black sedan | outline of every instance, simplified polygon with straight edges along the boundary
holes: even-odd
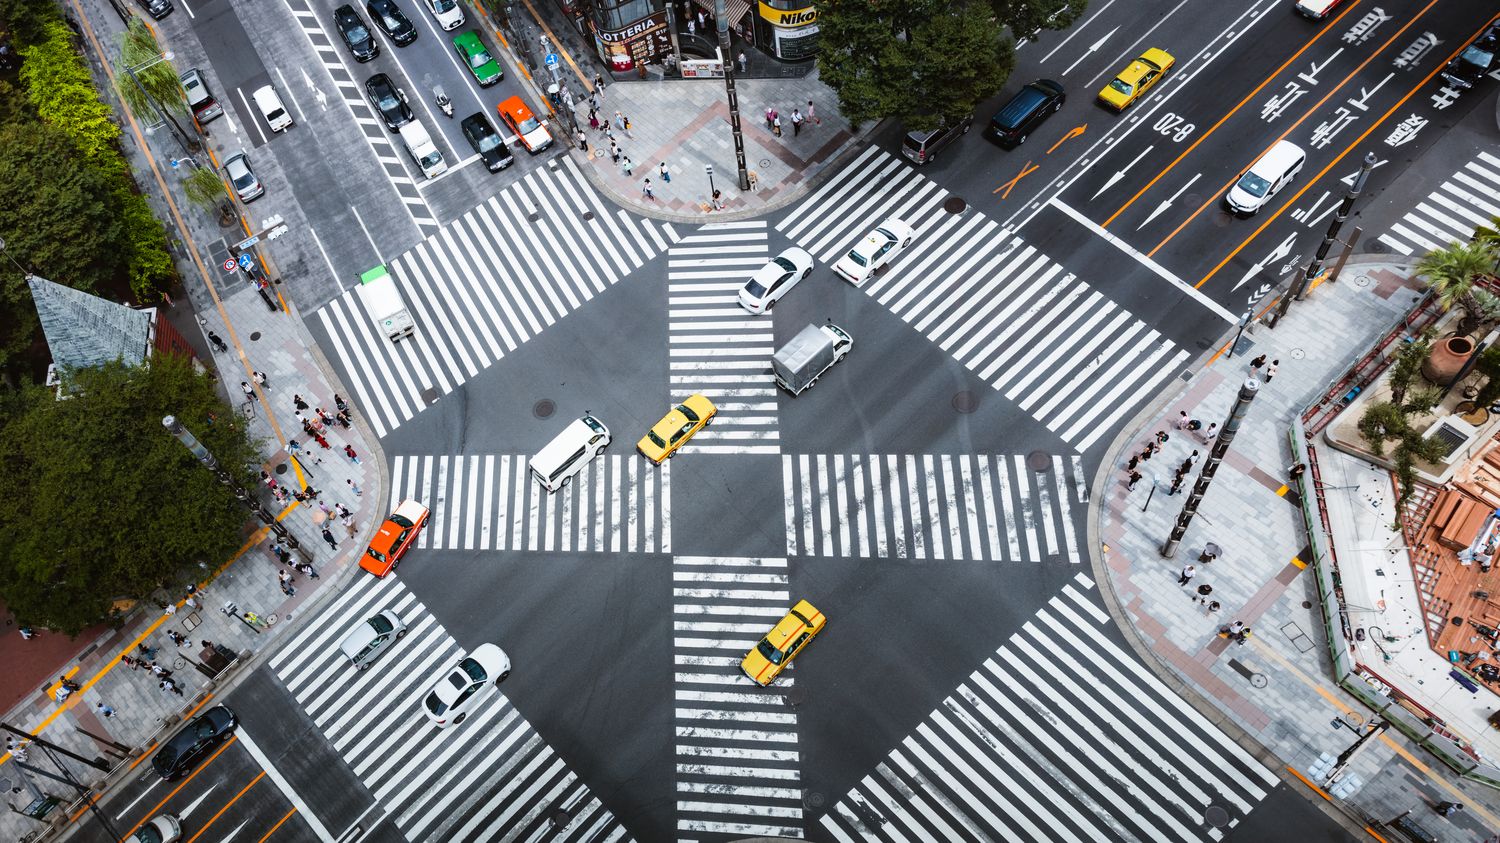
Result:
[[[393,0],[367,0],[366,9],[372,21],[398,46],[404,46],[413,42],[417,37],[418,31]]]
[[[390,131],[394,132],[414,119],[413,113],[407,102],[404,92],[396,86],[386,74],[380,73],[369,78],[365,85],[368,98]]]
[[[362,18],[352,6],[347,4],[337,8],[334,13],[336,27],[342,39],[357,61],[363,63],[371,60],[379,55],[379,45]]]
[[[1497,17],[1480,35],[1457,56],[1448,63],[1441,75],[1443,79],[1451,85],[1461,90],[1470,89],[1493,69],[1500,67],[1500,17]]]
[[[155,19],[159,20],[171,13],[174,7],[171,0],[138,0],[138,4],[149,14]]]
[[[514,162],[514,158],[508,147],[483,112],[477,112],[462,120],[461,127],[464,135],[474,149],[479,154],[489,170],[493,172],[503,169]]]
[[[210,709],[191,721],[188,725],[162,744],[152,759],[152,769],[166,781],[172,781],[182,777],[230,736],[237,726],[237,719],[231,710],[221,705]]]

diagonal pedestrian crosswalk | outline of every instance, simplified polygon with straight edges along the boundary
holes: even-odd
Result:
[[[504,454],[398,456],[394,459],[391,480],[392,508],[403,499],[416,499],[430,507],[429,523],[417,540],[419,547],[442,549],[617,553],[668,553],[671,547],[670,463],[655,468],[632,454],[605,454],[598,456],[558,492],[549,494],[528,472],[529,456]]]
[[[766,222],[760,221],[706,225],[680,239],[668,250],[669,341],[671,395],[676,402],[694,393],[703,393],[720,408],[714,423],[697,434],[690,448],[703,453],[779,453],[779,441],[776,386],[770,364],[774,349],[772,316],[751,314],[738,304],[738,291],[753,272],[766,264],[769,257]]]
[[[363,577],[296,633],[269,662],[274,674],[409,841],[486,841],[543,838],[552,841],[614,841],[626,839],[626,830],[534,730],[503,693],[492,693],[463,723],[444,729],[429,724],[420,703],[441,671],[455,663],[464,651],[395,575],[379,580]],[[355,670],[340,653],[337,645],[352,628],[385,609],[393,612],[407,624],[407,634],[366,670]],[[556,831],[552,816],[562,809],[570,815],[566,828]]]
[[[719,557],[676,557],[673,561],[674,710],[678,836],[682,840],[776,837],[802,839],[803,831],[797,715],[783,697],[793,685],[795,662],[770,688],[759,687],[740,671],[741,659],[791,608],[786,559]]]
[[[900,159],[872,147],[775,226],[825,265],[835,261],[855,242],[888,217],[900,217],[916,230],[914,242],[880,275],[861,288],[1079,451],[1085,451],[1133,409],[1139,396],[1149,395],[1176,374],[1189,353],[981,213],[950,213],[943,207],[950,194]]]
[[[414,336],[395,343],[383,335],[354,288],[317,310],[318,322],[329,337],[326,345],[378,436],[382,437],[641,266],[678,238],[673,226],[611,211],[571,159],[562,156],[558,168],[538,168],[387,264],[416,327]]]
[[[1044,561],[1080,562],[1068,485],[1079,478],[1064,474],[1063,458],[1055,455],[1044,472],[1031,471],[1022,455],[889,455],[802,454],[781,456],[788,555],[931,560]]]
[[[1414,207],[1377,240],[1403,255],[1428,252],[1445,246],[1454,241],[1467,243],[1478,226],[1491,226],[1491,219],[1500,215],[1500,156],[1482,151]]]
[[[961,685],[819,821],[834,840],[1040,840],[1082,843],[1099,840],[1196,841],[1221,840],[1279,782],[1275,775],[1158,680],[1129,653],[1108,638],[1109,616],[1090,598],[1093,582],[1080,573]]]

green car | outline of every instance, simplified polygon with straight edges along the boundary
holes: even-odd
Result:
[[[472,73],[481,87],[487,87],[500,81],[503,77],[501,66],[491,55],[481,41],[476,31],[466,31],[453,38],[452,42],[461,58]]]

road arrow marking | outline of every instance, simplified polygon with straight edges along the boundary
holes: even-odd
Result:
[[[1098,197],[1101,193],[1108,189],[1124,177],[1127,172],[1147,154],[1155,147],[1149,146],[1133,160],[1122,169],[1115,172],[1106,182],[1091,198],[1091,200]]]
[[[1170,197],[1166,200],[1160,203],[1156,209],[1140,224],[1138,225],[1136,230],[1139,230],[1169,208],[1180,196],[1184,192],[1201,177],[1201,173],[1197,173],[1181,187]]]
[[[327,111],[327,99],[325,94],[316,87],[306,69],[304,68],[302,72],[306,86],[314,96],[324,111]]]
[[[1274,285],[1266,283],[1259,286],[1251,297],[1247,301],[1247,306],[1253,306],[1261,300],[1274,289]]]
[[[1088,47],[1084,54],[1080,56],[1073,64],[1063,71],[1062,75],[1066,76],[1070,72],[1080,63],[1085,59],[1102,48],[1105,42],[1121,27],[1117,26]]]
[[[1082,135],[1086,130],[1088,124],[1082,124],[1071,129],[1051,147],[1047,150],[1047,154],[1050,154],[1067,141],[1075,137]]]
[[[1270,254],[1252,266],[1231,290],[1236,290],[1249,281],[1263,270],[1265,266],[1281,260],[1290,254],[1297,235],[1293,233],[1287,236]]]

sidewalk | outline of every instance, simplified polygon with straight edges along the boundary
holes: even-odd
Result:
[[[154,738],[225,689],[198,666],[204,640],[246,657],[267,648],[304,608],[333,592],[340,579],[357,574],[359,554],[382,517],[385,463],[377,441],[361,420],[360,407],[351,405],[353,427],[328,426],[326,451],[306,436],[293,416],[293,395],[335,414],[334,394],[350,395],[335,379],[294,309],[272,312],[249,283],[227,284],[211,263],[211,244],[242,239],[249,229],[220,230],[210,214],[184,201],[167,161],[177,153],[164,132],[149,137],[153,161],[141,150],[146,138],[133,118],[127,118],[122,146],[160,218],[168,224],[188,298],[161,307],[219,376],[223,393],[240,414],[247,405],[238,385],[257,370],[266,373],[268,388],[259,388],[250,417],[237,416],[265,446],[263,469],[289,491],[316,487],[320,499],[282,507],[263,485],[253,492],[302,545],[294,554],[310,562],[321,578],[295,574],[292,596],[283,593],[276,575],[283,567],[268,550],[275,535],[248,514],[244,546],[234,559],[217,561],[194,576],[203,587],[193,601],[180,593],[157,592],[157,606],[172,604],[170,613],[143,603],[118,630],[89,631],[65,647],[53,632],[27,642],[9,628],[0,642],[0,654],[46,669],[25,688],[6,687],[11,700],[20,700],[4,714],[7,721],[89,758],[103,755],[118,762],[124,754],[109,742],[146,751]],[[121,22],[102,2],[79,6],[91,63],[100,72],[99,50],[118,41]],[[10,805],[23,808],[39,791],[73,800],[61,785],[41,778],[31,784],[7,755],[0,757],[0,776]],[[160,689],[158,675],[122,664],[121,656],[143,656],[149,650],[183,693]],[[0,838],[15,839],[45,826],[9,810],[0,819]],[[53,697],[60,674],[83,686],[61,705]],[[205,336],[213,330],[228,344],[228,353],[213,352]],[[335,503],[353,511],[354,531],[339,524]],[[287,439],[303,443],[300,465],[287,457]],[[173,43],[170,47],[189,60],[200,45]],[[74,773],[89,782],[104,777],[75,764]],[[186,637],[181,649],[171,644],[169,629]],[[182,419],[188,429],[211,423],[208,419]],[[334,549],[321,536],[329,526],[338,548]],[[215,138],[206,138],[209,152],[221,157]],[[361,462],[347,458],[342,449],[347,442]],[[250,611],[263,621],[255,626],[243,618]],[[331,520],[319,506],[320,501],[336,514]],[[112,90],[101,71],[100,90]],[[31,763],[47,768],[35,751]],[[232,680],[240,671],[230,671],[219,680]],[[164,187],[172,191],[171,204],[162,196]],[[100,703],[114,710],[105,718]]]
[[[1297,496],[1285,486],[1291,457],[1286,434],[1292,419],[1412,304],[1418,288],[1407,265],[1383,256],[1352,259],[1338,284],[1324,284],[1292,308],[1276,329],[1251,328],[1234,358],[1219,357],[1178,390],[1141,414],[1131,433],[1118,437],[1094,487],[1099,510],[1089,527],[1103,555],[1097,572],[1114,615],[1143,657],[1166,667],[1175,686],[1270,766],[1305,771],[1324,753],[1336,758],[1354,744],[1372,712],[1332,682],[1313,579],[1303,573],[1311,561]],[[1444,840],[1476,840],[1500,827],[1500,794],[1459,779],[1393,729],[1368,745],[1350,767],[1361,786],[1346,801],[1366,816],[1385,821],[1409,809],[1417,822]],[[1174,558],[1159,553],[1203,464],[1195,464],[1181,494],[1169,495],[1174,470],[1195,448],[1205,460],[1210,447],[1195,434],[1175,428],[1180,413],[1221,426],[1249,373],[1248,360],[1263,354],[1281,362],[1272,383],[1263,383]],[[1144,476],[1134,491],[1127,490],[1125,464],[1159,430],[1170,435],[1161,452],[1137,468]],[[1218,628],[1238,619],[1255,630],[1245,647],[1218,636]],[[1463,802],[1469,810],[1449,818],[1439,817],[1425,805],[1444,800]],[[1211,615],[1197,589],[1206,583],[1223,609]],[[1210,565],[1197,561],[1207,541],[1224,549]],[[1187,563],[1199,570],[1186,587],[1175,587]],[[1377,492],[1367,504],[1379,508]]]

